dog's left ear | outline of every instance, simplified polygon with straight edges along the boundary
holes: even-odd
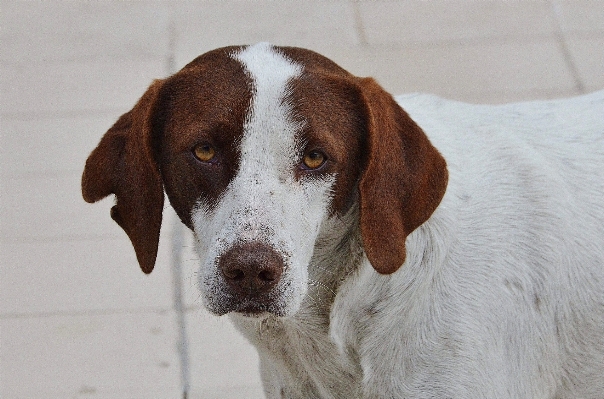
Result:
[[[386,92],[371,77],[358,80],[366,110],[369,155],[359,184],[360,200],[360,224],[363,243],[367,257],[376,271],[382,274],[394,273],[404,263],[406,256],[405,242],[408,235],[427,220],[439,204],[445,192],[448,180],[448,174],[445,160],[432,145],[423,131],[395,101],[391,95]]]
[[[90,203],[95,202],[111,194],[116,195],[116,205],[111,208],[111,217],[125,230],[133,245],[142,272],[149,273],[153,270],[157,254],[164,199],[163,188],[159,168],[154,160],[152,145],[152,117],[162,81],[157,80],[149,88],[132,110],[121,116],[115,124],[107,131],[94,151],[88,157],[82,179],[82,193],[85,200]]]

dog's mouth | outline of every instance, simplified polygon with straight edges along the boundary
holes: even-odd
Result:
[[[262,318],[266,317],[270,315],[281,317],[285,316],[285,313],[278,307],[271,304],[267,304],[254,302],[250,301],[246,301],[245,303],[238,304],[233,311],[243,316],[253,318]]]
[[[262,295],[264,296],[252,295],[244,297],[240,295],[234,295],[227,293],[226,298],[224,295],[218,307],[209,306],[208,309],[212,312],[218,315],[222,315],[230,313],[236,313],[243,316],[253,318],[264,318],[270,315],[278,317],[282,317],[287,316],[285,303],[275,295]]]

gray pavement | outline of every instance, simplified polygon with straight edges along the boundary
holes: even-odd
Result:
[[[189,398],[263,398],[258,372],[258,358],[253,348],[235,332],[228,319],[211,316],[202,309],[195,285],[195,257],[191,250],[191,239],[167,206],[157,267],[150,276],[142,275],[125,233],[109,218],[110,198],[94,205],[85,204],[80,195],[80,177],[86,157],[118,116],[130,109],[154,78],[165,77],[205,51],[225,45],[268,41],[278,44],[307,47],[322,53],[357,75],[374,76],[393,94],[417,91],[429,92],[458,100],[489,103],[569,96],[604,88],[604,0],[480,1],[458,0],[390,1],[106,1],[1,1],[0,10],[0,399],[96,398],[182,398],[185,389]]]

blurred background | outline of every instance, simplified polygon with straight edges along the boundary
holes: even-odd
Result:
[[[323,54],[358,76],[373,76],[392,94],[420,91],[469,102],[492,103],[570,96],[604,88],[604,0],[533,0],[504,1],[436,0],[412,1],[344,1],[312,0],[284,1],[102,1],[0,1],[0,397],[8,399],[71,398],[182,398],[185,390],[190,398],[262,398],[255,350],[235,332],[228,319],[210,316],[201,307],[195,283],[195,257],[191,251],[191,239],[166,205],[158,262],[153,273],[147,277],[139,269],[127,236],[109,217],[112,198],[93,205],[85,204],[80,195],[80,179],[85,159],[114,121],[132,107],[154,78],[166,77],[200,54],[220,46],[268,41],[274,44],[307,47]]]

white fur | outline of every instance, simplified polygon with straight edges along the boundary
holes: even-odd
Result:
[[[362,251],[356,205],[343,218],[326,218],[333,176],[323,181],[295,181],[290,170],[299,159],[298,127],[290,119],[285,99],[287,81],[302,71],[267,45],[256,45],[236,55],[254,80],[256,90],[241,146],[241,169],[213,211],[201,203],[193,217],[202,263],[201,284],[207,306],[220,314],[221,286],[214,259],[239,240],[263,240],[278,249],[288,261],[281,298],[287,317],[251,318],[236,314],[231,317],[245,336],[258,348],[264,385],[268,398],[591,398],[604,398],[604,91],[575,99],[496,106],[469,105],[424,95],[397,97],[398,102],[416,121],[447,160],[450,178],[445,198],[430,219],[408,237],[406,263],[392,276],[375,273]]]

